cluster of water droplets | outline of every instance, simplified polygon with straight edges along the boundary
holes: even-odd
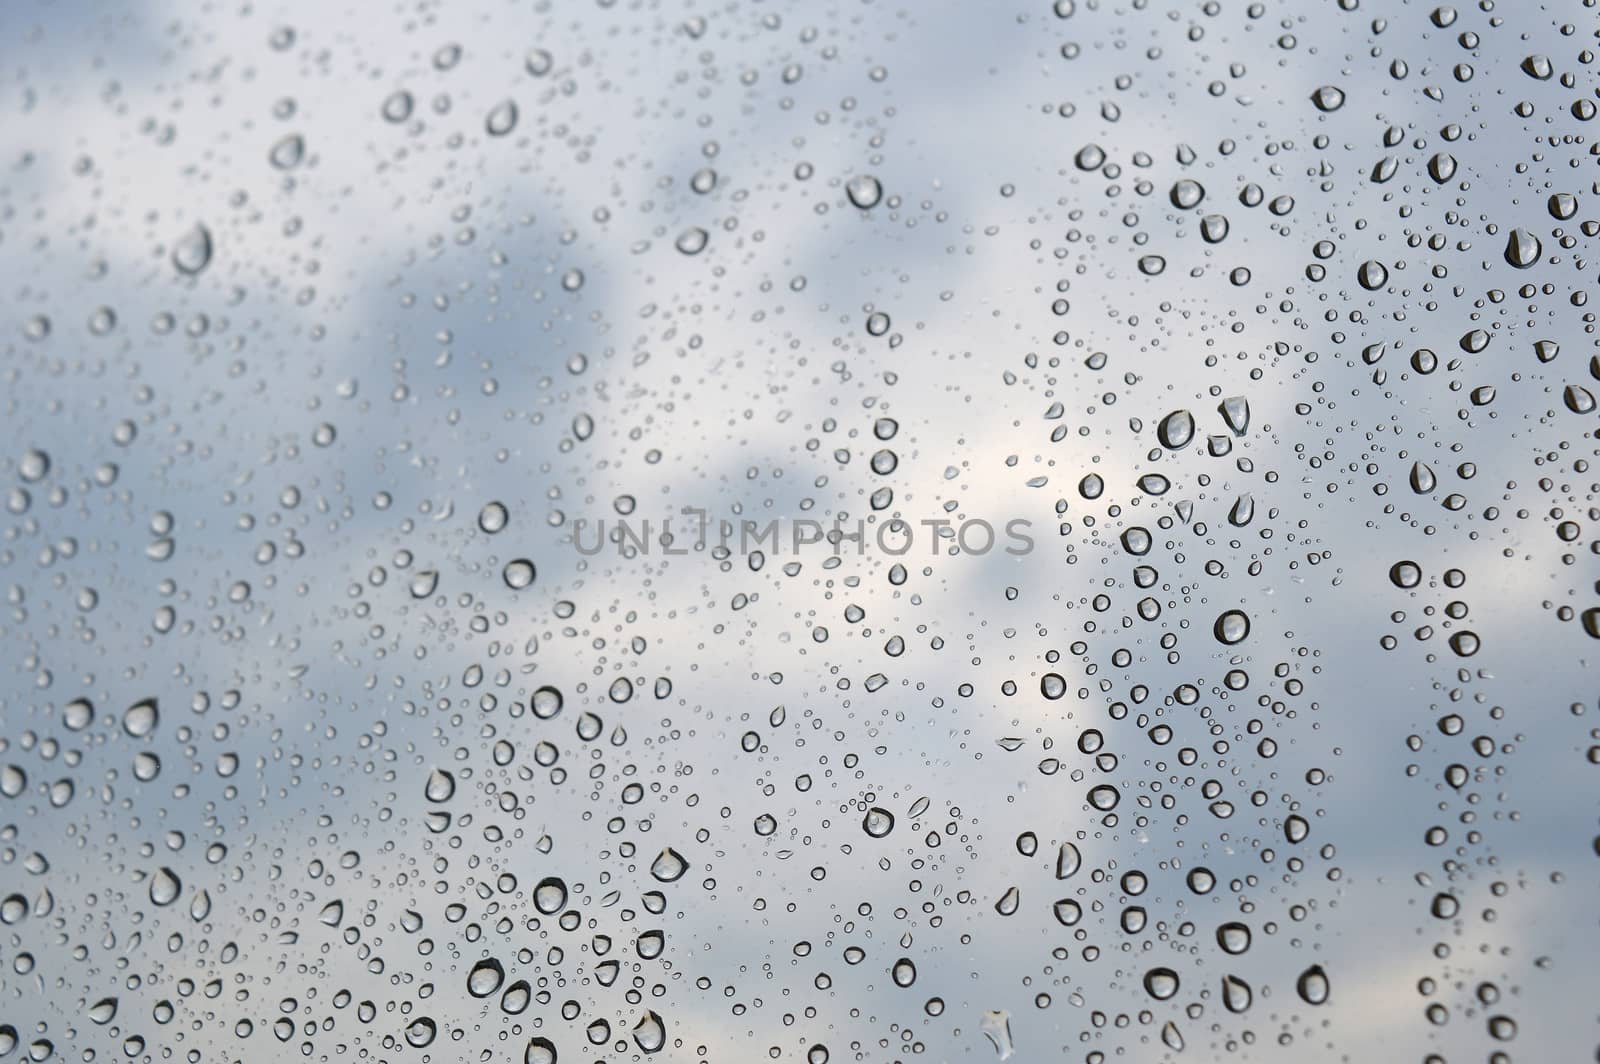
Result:
[[[1600,642],[1600,350],[1595,341],[1595,3],[1104,3],[632,6],[604,0],[581,7],[17,9],[0,194],[0,255],[7,264],[0,636],[0,1060],[1008,1060],[1590,1060],[1599,1041],[1587,992],[1600,861],[1594,669]]]

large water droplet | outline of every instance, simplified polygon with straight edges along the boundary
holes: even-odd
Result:
[[[650,866],[650,874],[659,882],[668,883],[676,881],[684,875],[688,867],[687,861],[676,851],[670,847],[662,849]]]
[[[148,892],[150,901],[160,908],[174,903],[181,891],[181,881],[173,870],[163,866],[151,877]]]
[[[1157,432],[1158,439],[1165,448],[1172,450],[1181,450],[1191,442],[1195,434],[1195,421],[1189,410],[1179,409],[1167,414],[1159,424]]]
[[[1315,90],[1311,97],[1313,103],[1321,112],[1330,113],[1336,111],[1342,107],[1345,101],[1345,94],[1340,88],[1330,85],[1324,85]]]
[[[478,961],[469,974],[466,988],[473,998],[487,997],[499,989],[504,979],[504,968],[498,960],[491,958]]]
[[[1248,983],[1231,974],[1222,977],[1222,994],[1225,1007],[1232,1013],[1242,1013],[1249,1009],[1253,999],[1252,991]]]
[[[1079,869],[1081,865],[1081,855],[1077,846],[1068,840],[1060,844],[1057,857],[1055,874],[1058,880],[1064,880],[1073,876]]]
[[[894,829],[895,819],[892,813],[885,809],[876,806],[869,809],[863,819],[862,826],[864,831],[873,838],[884,838]]]
[[[1240,610],[1229,610],[1219,616],[1214,625],[1214,635],[1219,642],[1225,645],[1234,645],[1244,640],[1249,635],[1250,625],[1248,616]]]
[[[414,1048],[422,1048],[431,1044],[435,1039],[437,1032],[437,1024],[429,1017],[420,1017],[409,1024],[405,1031],[406,1042]]]
[[[661,1050],[666,1042],[666,1030],[662,1018],[653,1011],[647,1010],[634,1027],[632,1033],[634,1042],[643,1053],[652,1054]]]
[[[881,184],[876,177],[866,174],[860,174],[848,179],[845,188],[848,199],[856,207],[864,210],[873,208],[881,201],[883,193]]]
[[[172,262],[178,271],[187,275],[197,275],[206,268],[213,256],[213,245],[211,232],[205,225],[196,224],[177,241],[172,253]]]
[[[1171,998],[1178,992],[1180,984],[1179,977],[1173,969],[1165,967],[1160,967],[1149,970],[1143,980],[1145,989],[1153,999],[1165,1001]]]
[[[1504,254],[1506,261],[1513,266],[1522,269],[1530,268],[1538,262],[1542,252],[1542,246],[1537,236],[1528,230],[1514,227],[1509,234]]]
[[[123,714],[122,725],[125,733],[134,738],[144,738],[154,732],[159,723],[159,711],[157,699],[151,698],[139,701],[128,708]]]
[[[450,800],[454,794],[456,785],[454,775],[446,770],[435,768],[430,773],[426,781],[424,793],[428,801],[435,803],[442,803]]]
[[[1310,1005],[1319,1006],[1327,1002],[1330,990],[1328,977],[1321,965],[1312,965],[1299,976],[1297,982],[1297,990],[1301,998]]]
[[[546,877],[536,885],[534,893],[534,905],[541,914],[552,915],[559,912],[565,907],[568,895],[567,886],[560,877]]]

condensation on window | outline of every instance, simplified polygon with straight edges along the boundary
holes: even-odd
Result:
[[[1597,273],[1596,0],[1435,6],[1391,0],[549,0],[382,4],[11,1],[0,34],[0,483],[0,1061],[861,1061],[1545,1061],[1594,1059],[1600,833]]]

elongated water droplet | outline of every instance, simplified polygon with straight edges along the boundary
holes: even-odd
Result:
[[[456,785],[454,775],[446,770],[435,768],[430,773],[425,783],[424,794],[428,801],[435,803],[442,803],[448,801],[453,797]]]
[[[1542,252],[1542,246],[1537,236],[1528,230],[1514,227],[1509,234],[1504,254],[1506,261],[1511,265],[1520,269],[1530,268],[1538,262]]]
[[[1222,977],[1222,993],[1224,1005],[1231,1013],[1242,1013],[1248,1010],[1252,1002],[1253,996],[1249,984],[1237,977],[1230,974]]]
[[[1297,981],[1297,990],[1301,998],[1310,1005],[1319,1006],[1326,1003],[1329,997],[1329,981],[1323,968],[1319,965],[1313,965],[1301,973]]]
[[[212,259],[213,251],[212,235],[209,229],[201,224],[196,224],[176,242],[172,254],[172,262],[178,271],[187,275],[196,275],[205,269]]]
[[[1069,841],[1059,844],[1055,873],[1058,880],[1064,880],[1072,877],[1081,868],[1081,855],[1077,846]]]
[[[1167,414],[1158,425],[1157,436],[1163,447],[1172,450],[1181,450],[1191,442],[1195,434],[1195,420],[1188,410],[1179,409]]]
[[[1006,1061],[1015,1052],[1008,1010],[990,1010],[985,1012],[980,1023],[980,1029],[995,1051],[999,1060]]]
[[[181,882],[176,873],[169,868],[163,866],[151,877],[148,894],[151,902],[160,908],[172,904],[177,898],[181,890]]]

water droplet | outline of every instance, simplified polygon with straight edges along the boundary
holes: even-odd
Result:
[[[1162,1001],[1170,999],[1178,992],[1180,983],[1178,975],[1172,968],[1159,967],[1147,971],[1143,980],[1146,991],[1152,998]]]
[[[135,703],[124,712],[122,719],[122,726],[126,734],[134,738],[144,738],[150,736],[158,726],[160,717],[157,699],[149,698]]]
[[[669,847],[664,847],[650,866],[650,873],[658,882],[671,883],[682,877],[688,869],[688,863],[678,852]]]
[[[990,1010],[985,1012],[980,1023],[980,1029],[995,1051],[1001,1061],[1007,1060],[1015,1052],[1009,1017],[1009,1012],[1005,1010]]]
[[[1214,636],[1223,645],[1234,645],[1240,643],[1249,635],[1250,625],[1248,616],[1240,610],[1229,610],[1219,616],[1214,625]]]
[[[18,472],[21,479],[27,483],[35,483],[41,480],[48,474],[51,464],[47,453],[36,448],[29,448],[24,453],[18,464]]]
[[[531,702],[531,707],[535,717],[545,720],[551,719],[561,711],[564,703],[564,697],[558,689],[548,686],[542,686],[534,692]]]
[[[1390,567],[1389,575],[1392,583],[1397,587],[1404,589],[1415,588],[1420,582],[1422,574],[1421,569],[1414,561],[1402,560]]]
[[[676,239],[675,246],[678,251],[686,255],[697,255],[705,249],[709,240],[709,233],[703,228],[693,226],[684,230]]]
[[[441,803],[449,801],[455,793],[456,783],[454,775],[446,770],[435,768],[430,773],[426,781],[424,793],[427,800],[433,803]]]
[[[1058,880],[1064,880],[1073,876],[1079,869],[1081,865],[1081,855],[1076,845],[1069,841],[1061,843],[1058,852],[1055,875]]]
[[[1529,76],[1538,80],[1549,80],[1553,74],[1553,66],[1548,57],[1535,54],[1525,57],[1520,65],[1521,70]]]
[[[437,1026],[431,1018],[421,1017],[412,1021],[405,1030],[405,1038],[407,1043],[415,1048],[422,1048],[431,1044],[435,1039],[437,1032]]]
[[[508,562],[504,567],[502,575],[503,580],[507,587],[513,590],[522,590],[532,585],[535,579],[536,571],[534,564],[529,559],[519,558]]]
[[[492,535],[504,530],[509,522],[509,512],[503,504],[497,501],[490,501],[480,511],[478,519],[478,526],[484,532]]]
[[[278,140],[272,147],[269,153],[269,162],[275,169],[286,170],[295,168],[302,162],[305,151],[305,140],[300,134],[288,134]]]
[[[1249,984],[1232,974],[1222,976],[1222,990],[1223,1002],[1228,1011],[1238,1014],[1247,1011],[1252,1003],[1253,995]]]
[[[176,874],[169,867],[161,867],[150,879],[148,896],[151,902],[160,908],[172,904],[178,897],[181,891],[181,882]]]
[[[869,809],[863,819],[862,826],[865,833],[874,838],[884,838],[893,831],[895,819],[892,813],[885,809],[876,806]]]
[[[1170,413],[1163,418],[1158,427],[1157,436],[1162,445],[1169,450],[1180,450],[1186,447],[1193,439],[1196,427],[1194,418],[1188,410],[1179,409]]]
[[[178,271],[187,275],[197,275],[207,267],[213,257],[213,244],[211,232],[205,225],[196,224],[176,242],[172,254],[172,263]]]
[[[525,980],[517,980],[508,986],[502,995],[500,1005],[502,1012],[508,1015],[519,1015],[526,1010],[531,1000],[532,993],[530,984]]]
[[[397,90],[384,99],[381,109],[382,118],[391,123],[398,123],[403,122],[411,116],[414,106],[413,96],[405,90]]]
[[[505,136],[514,130],[518,122],[519,112],[516,102],[508,99],[499,103],[490,111],[485,120],[485,129],[489,135],[497,137]]]
[[[1236,437],[1243,437],[1247,431],[1250,419],[1250,409],[1247,399],[1242,396],[1233,396],[1224,399],[1217,408],[1227,426]]]
[[[1542,246],[1537,236],[1525,229],[1513,228],[1509,234],[1504,254],[1506,261],[1511,265],[1520,269],[1530,268],[1538,262],[1542,252]]]
[[[568,893],[565,881],[557,877],[546,877],[537,884],[534,891],[534,903],[537,910],[546,915],[552,915],[561,911],[566,905]]]
[[[554,60],[550,52],[542,48],[533,48],[527,52],[524,63],[524,67],[529,74],[535,77],[543,77],[550,73],[553,68]]]
[[[1239,922],[1226,922],[1217,927],[1216,938],[1219,946],[1230,955],[1241,955],[1249,949],[1252,936],[1248,926]]]
[[[1169,192],[1169,199],[1173,206],[1180,209],[1190,209],[1199,205],[1205,197],[1205,190],[1199,182],[1185,178],[1174,183]]]
[[[1301,998],[1308,1004],[1318,1006],[1325,1004],[1329,997],[1329,981],[1323,968],[1319,965],[1311,965],[1297,979],[1297,990]]]
[[[1330,85],[1324,85],[1315,90],[1312,95],[1311,100],[1318,110],[1329,113],[1339,110],[1345,102],[1345,94],[1340,88]]]
[[[652,1054],[661,1050],[666,1042],[666,1029],[662,1019],[656,1012],[647,1010],[632,1030],[632,1036],[635,1043],[643,1053]]]
[[[876,177],[866,174],[860,174],[848,179],[845,188],[848,199],[856,207],[863,210],[871,209],[881,201],[883,193],[882,186]]]
[[[75,732],[85,730],[94,720],[94,707],[87,699],[73,699],[65,705],[62,712],[64,726],[69,730]]]
[[[496,992],[504,981],[504,969],[498,960],[490,958],[479,961],[472,969],[468,976],[467,987],[469,994],[475,998],[484,998]]]

